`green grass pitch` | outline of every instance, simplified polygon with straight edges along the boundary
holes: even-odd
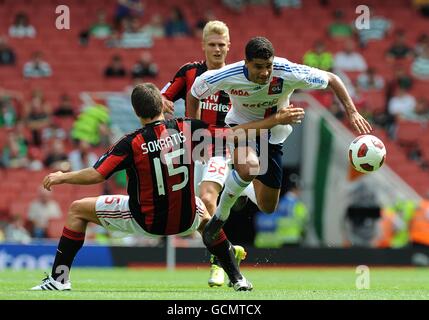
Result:
[[[207,287],[208,267],[195,266],[197,267],[181,268],[171,271],[160,268],[141,268],[137,269],[117,268],[73,268],[71,275],[73,290],[69,292],[34,292],[27,290],[33,286],[39,284],[44,274],[40,271],[20,271],[6,270],[0,271],[0,300],[43,299],[90,300],[110,300],[114,299],[139,300],[203,300],[207,299],[218,300],[243,300],[248,299],[265,300],[329,299],[349,300],[358,299],[429,299],[429,268],[388,268],[370,267],[369,279],[371,284],[369,289],[356,290],[356,269],[352,267],[330,268],[262,268],[242,267],[243,272],[248,279],[252,281],[255,289],[251,292],[235,292],[226,286],[219,288],[211,288]]]

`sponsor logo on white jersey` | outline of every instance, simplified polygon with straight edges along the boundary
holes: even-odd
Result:
[[[249,93],[247,91],[240,89],[232,89],[230,93],[231,95],[244,96],[249,96]]]
[[[272,81],[270,83],[268,94],[268,95],[279,94],[282,92],[283,86],[283,78],[273,77]]]
[[[274,106],[278,104],[279,99],[277,98],[272,100],[262,102],[260,103],[249,104],[245,103],[242,104],[243,107],[252,108],[264,108]]]

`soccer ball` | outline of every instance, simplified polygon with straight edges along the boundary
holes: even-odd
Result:
[[[372,135],[361,135],[352,141],[350,145],[348,154],[350,163],[356,170],[362,173],[368,173],[373,172],[377,170],[382,166],[385,161],[386,155],[386,149],[382,141],[378,138]]]

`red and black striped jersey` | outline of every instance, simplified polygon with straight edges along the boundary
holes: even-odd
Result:
[[[181,98],[185,100],[185,106],[186,104],[186,96],[192,85],[197,77],[207,71],[207,66],[204,60],[198,62],[188,63],[181,67],[163,94],[167,99],[173,102]],[[201,115],[200,119],[209,124],[219,127],[225,127],[225,117],[231,106],[229,95],[223,91],[218,91],[218,92],[199,102],[201,111]],[[188,111],[186,106],[185,115],[188,116]]]
[[[192,142],[192,134],[198,129],[209,128],[208,124],[199,120],[180,118],[153,122],[123,137],[103,155],[93,167],[107,179],[115,172],[126,169],[128,180],[127,190],[129,197],[129,204],[132,215],[143,229],[152,234],[163,235],[177,234],[185,231],[191,227],[196,213],[194,189],[194,166],[192,154],[196,144]]]

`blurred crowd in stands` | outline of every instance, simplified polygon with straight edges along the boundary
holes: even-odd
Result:
[[[421,33],[417,39],[408,39],[406,30],[394,28],[394,22],[376,13],[374,9],[371,9],[371,25],[369,29],[358,30],[350,21],[345,21],[343,12],[339,9],[333,12],[332,22],[327,28],[326,32],[332,40],[341,40],[345,47],[340,52],[331,52],[323,40],[316,41],[311,49],[306,52],[301,63],[336,73],[344,82],[357,107],[373,125],[386,131],[390,139],[397,140],[398,123],[402,120],[415,122],[416,126],[427,128],[429,117],[429,96],[426,91],[419,90],[417,94],[413,94],[413,87],[416,82],[424,83],[429,81],[429,32]],[[386,52],[384,61],[367,61],[362,54],[369,42],[384,40],[389,34],[394,38]],[[330,110],[338,119],[343,120],[346,115],[340,103],[331,92],[320,93],[316,92],[316,96],[322,104]],[[429,170],[429,159],[421,157],[422,153],[421,146],[416,143],[411,146],[407,144],[404,149],[410,159],[417,161],[423,170]],[[381,63],[388,65],[394,72],[393,77],[386,77],[378,72],[377,67]],[[372,93],[379,93],[385,103],[377,101],[382,106],[375,106],[375,101],[369,98]]]
[[[20,93],[4,90],[0,92],[0,126],[5,142],[1,151],[0,168],[25,168],[36,171],[44,168],[54,170],[75,170],[80,169],[94,162],[98,158],[90,148],[105,147],[110,145],[109,114],[107,107],[100,105],[89,106],[80,111],[71,103],[70,97],[66,94],[62,95],[57,105],[53,109],[44,99],[42,91],[33,91],[30,101],[23,101]]]
[[[332,11],[332,20],[325,30],[330,39],[342,41],[345,45],[341,51],[332,52],[323,39],[317,40],[298,62],[321,69],[335,72],[343,79],[357,106],[374,125],[384,129],[392,140],[396,140],[397,122],[401,119],[415,121],[420,126],[427,126],[429,122],[429,106],[428,95],[414,96],[411,92],[416,81],[429,81],[429,31],[419,35],[417,39],[409,39],[406,30],[396,28],[394,22],[371,10],[371,25],[369,29],[358,30],[352,21],[347,21],[341,8]],[[0,152],[0,169],[57,170],[76,170],[93,165],[103,150],[112,143],[108,108],[98,103],[81,109],[65,91],[54,106],[45,99],[43,90],[34,90],[29,100],[24,99],[23,93],[7,89],[7,83],[2,83],[0,89],[0,136],[2,140]],[[141,21],[145,13],[144,0],[118,0],[114,15],[109,17],[105,8],[100,8],[92,24],[83,27],[77,40],[82,47],[90,45],[92,40],[103,41],[107,48],[142,48],[141,57],[130,70],[125,67],[121,55],[115,54],[100,77],[136,79],[140,81],[156,78],[161,67],[154,62],[149,49],[156,38],[201,37],[202,30],[206,22],[218,18],[208,9],[194,25],[190,25],[180,7],[172,7],[168,16],[153,14],[149,22],[143,25]],[[45,238],[47,221],[63,216],[59,207],[47,192],[40,190],[38,196],[30,205],[28,215],[31,225],[31,229],[23,217],[18,215],[11,216],[9,222],[0,224],[0,241],[9,240],[27,243],[32,238]],[[0,32],[0,73],[2,66],[15,65],[17,58],[13,47],[8,44],[8,38],[37,38],[37,30],[31,23],[29,13],[19,12],[8,30]],[[299,10],[302,5],[302,0],[221,0],[224,6],[239,16],[249,4],[271,6],[275,15],[280,16],[287,10]],[[22,73],[23,79],[50,77],[55,71],[44,58],[43,52],[35,51],[30,60],[23,65]],[[363,53],[369,42],[384,40],[389,35],[393,35],[391,46],[385,53],[385,61],[366,61]],[[314,93],[315,97],[341,121],[345,116],[342,106],[328,90],[320,94]],[[305,232],[295,229],[307,224],[306,210],[300,205],[295,213],[298,220],[294,226],[295,239],[300,243]],[[385,99],[384,107],[375,111],[365,97],[365,92],[382,92]],[[429,165],[417,146],[407,149],[408,155],[419,163],[424,170],[429,170]],[[409,10],[417,10],[429,20],[429,1],[415,0]],[[390,65],[395,72],[393,77],[387,78],[378,72],[377,67],[381,63]],[[382,218],[390,217],[391,212],[404,212],[399,207],[383,209]],[[279,210],[287,207],[294,193],[286,195],[284,206],[280,205]],[[319,6],[329,5],[329,0],[319,0]],[[410,224],[410,219],[406,218],[406,225]],[[106,240],[99,237],[100,243]]]
[[[373,208],[373,212],[353,212],[353,210],[349,210],[344,219],[344,238],[346,247],[387,248],[403,248],[407,247],[418,248],[429,248],[429,191],[419,203],[407,200],[398,200],[393,205],[381,208],[377,207]],[[423,264],[429,265],[429,260]]]
[[[351,203],[343,219],[343,247],[375,248],[429,248],[429,191],[420,202],[398,199],[393,205],[386,207],[379,207],[376,198],[373,204],[365,198],[365,205]],[[256,213],[254,222],[256,234],[254,243],[255,247],[264,248],[300,247],[306,246],[306,238],[309,232],[310,218],[307,206],[302,199],[302,185],[297,174],[293,173],[286,178],[286,187],[280,198],[278,208],[270,215],[260,212]],[[429,265],[429,260],[423,264]]]

